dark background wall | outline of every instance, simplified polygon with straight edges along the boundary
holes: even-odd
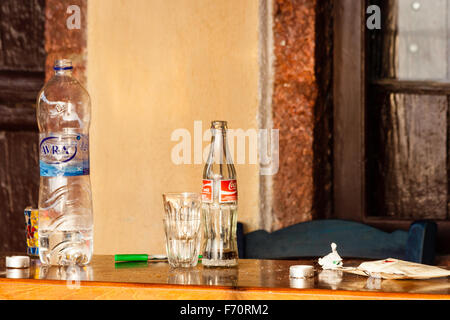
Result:
[[[29,0],[25,1],[9,0],[0,0],[0,7],[0,251],[24,251],[26,247],[25,238],[25,231],[24,208],[30,205],[37,206],[39,181],[38,154],[38,132],[35,113],[35,99],[44,82],[45,54],[45,40],[44,36],[45,16],[45,0]]]

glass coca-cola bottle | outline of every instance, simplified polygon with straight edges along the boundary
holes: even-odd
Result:
[[[236,236],[238,197],[236,176],[236,172],[228,146],[226,137],[227,131],[227,121],[212,121],[211,130],[212,135],[210,152],[203,173],[202,202],[202,211],[205,229],[204,236],[204,248],[202,264],[208,267],[229,267],[236,266],[238,262],[238,253]]]

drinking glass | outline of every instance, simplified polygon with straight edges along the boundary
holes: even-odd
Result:
[[[202,236],[201,202],[201,195],[196,193],[164,193],[163,198],[165,214],[163,219],[166,238],[166,248],[168,259],[170,266],[175,268],[182,267],[195,267],[197,264]]]
[[[193,268],[177,268],[169,271],[168,282],[169,284],[192,285],[198,285],[202,284],[201,281],[201,274],[199,269]]]

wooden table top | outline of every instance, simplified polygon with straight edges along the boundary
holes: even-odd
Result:
[[[223,300],[246,299],[274,300],[283,299],[450,299],[450,278],[443,278],[428,280],[381,280],[335,271],[324,271],[312,260],[286,261],[264,260],[239,260],[238,267],[226,269],[205,267],[200,264],[193,269],[172,269],[166,262],[132,263],[115,264],[113,256],[95,255],[90,265],[78,269],[67,267],[43,267],[37,259],[33,259],[31,268],[25,269],[5,269],[5,255],[0,255],[0,299],[187,299],[218,299]],[[289,266],[299,264],[315,265],[315,277],[307,280],[289,279]],[[344,260],[346,266],[356,266],[360,263],[349,263]]]

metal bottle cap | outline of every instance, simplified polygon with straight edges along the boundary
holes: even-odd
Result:
[[[30,265],[30,258],[27,256],[7,256],[6,259],[6,267],[9,268],[28,268]]]
[[[290,267],[290,277],[293,278],[307,278],[314,277],[314,269],[312,266],[304,265],[295,265]]]

